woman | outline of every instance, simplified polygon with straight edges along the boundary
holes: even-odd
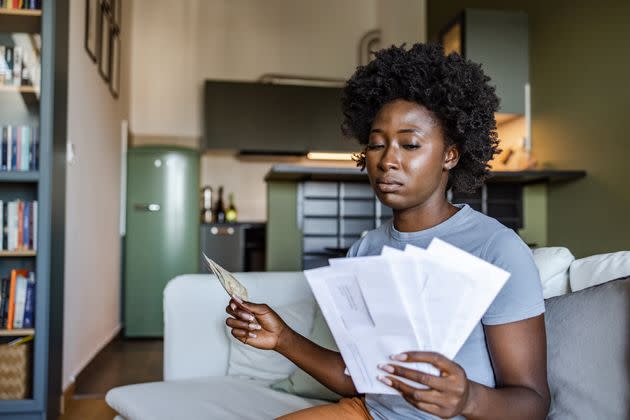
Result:
[[[538,273],[528,248],[513,231],[466,205],[452,205],[446,198],[446,190],[472,191],[481,186],[488,174],[488,162],[497,152],[497,138],[494,114],[498,108],[498,100],[480,66],[453,54],[445,57],[441,46],[417,44],[410,49],[392,47],[378,52],[371,63],[358,69],[346,84],[342,103],[344,115],[343,132],[366,146],[356,161],[367,171],[370,182],[379,200],[393,209],[393,220],[370,232],[352,246],[347,256],[379,255],[384,244],[401,249],[408,243],[425,248],[435,236],[512,273],[510,278],[453,361],[435,353],[412,351],[392,356],[392,362],[380,365],[382,382],[398,391],[400,395],[358,395],[350,377],[344,374],[345,365],[339,353],[322,348],[291,330],[269,306],[231,301],[226,310],[231,315],[226,322],[235,337],[254,347],[278,351],[329,388],[345,397],[338,403],[311,408],[282,417],[288,419],[333,418],[348,419],[421,419],[461,417],[472,419],[545,419],[550,400],[546,376],[546,345],[543,298]],[[440,377],[405,368],[405,362],[429,362],[440,370]],[[413,387],[399,379],[406,378],[419,384]]]

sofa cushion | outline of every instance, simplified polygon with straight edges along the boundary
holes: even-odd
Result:
[[[567,248],[561,247],[545,247],[533,249],[533,257],[536,265],[539,271],[541,282],[543,289],[543,298],[548,298],[568,293],[570,289],[569,282],[569,268],[575,258]]]
[[[547,333],[548,377],[552,400],[551,408],[548,419],[623,419],[630,418],[630,385],[628,380],[630,345],[630,276],[580,291],[547,300],[545,318]]]
[[[630,251],[622,251],[612,253],[596,255],[591,256],[574,261],[571,265],[570,270],[570,281],[572,290],[576,291],[623,277],[630,275]]]
[[[114,388],[106,394],[106,403],[127,420],[166,420],[181,419],[192,420],[223,419],[227,420],[234,419],[246,420],[271,419],[295,411],[324,403],[320,401],[310,400],[270,389],[268,381],[255,380],[231,377],[212,377],[207,378],[138,384]]]
[[[230,339],[230,353],[228,363],[228,375],[274,381],[287,378],[297,367],[290,361],[275,351],[257,349],[243,343],[232,336],[230,328],[226,326],[226,333]],[[294,330],[304,336],[308,336],[312,330],[315,307],[314,300],[305,300],[273,308],[280,317]]]
[[[338,400],[342,397],[327,388],[302,369],[299,368],[292,373],[290,377],[272,385],[272,388],[309,398],[313,398],[321,400],[334,401]],[[309,339],[320,346],[331,350],[338,351],[338,348],[323,316],[320,309],[317,306],[314,322],[313,331],[309,337]]]

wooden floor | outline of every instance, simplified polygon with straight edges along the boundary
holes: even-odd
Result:
[[[105,395],[109,389],[119,386],[144,382],[161,381],[163,368],[163,339],[125,339],[121,337],[117,337],[102,350],[86,367],[78,376],[75,383],[75,393],[60,420],[112,420],[116,414],[104,401]]]

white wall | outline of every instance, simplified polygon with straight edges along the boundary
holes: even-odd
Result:
[[[151,0],[151,8],[141,1],[133,2],[131,84],[131,113],[130,128],[133,133],[142,135],[151,134],[198,137],[202,134],[202,87],[205,79],[255,80],[265,73],[280,73],[341,78],[347,78],[354,70],[357,62],[358,44],[362,34],[377,27],[376,0],[190,0],[179,2],[168,0]]]
[[[377,15],[379,27],[381,31],[381,47],[388,47],[392,45],[400,46],[403,43],[410,45],[417,42],[425,42],[427,38],[426,29],[426,0],[377,0]]]
[[[418,42],[426,40],[426,0],[188,0],[184,2],[153,0],[151,8],[139,1],[133,2],[130,125],[134,144],[175,144],[197,148],[202,132],[202,88],[205,79],[256,80],[264,73],[280,73],[345,79],[353,73],[358,62],[358,45],[361,38],[368,31],[381,28],[384,45]],[[221,153],[205,153],[201,160],[200,185],[225,186],[226,191],[234,193],[241,220],[258,221],[266,219],[266,198],[264,176],[277,160],[270,158],[255,161],[238,159],[233,155]],[[303,160],[293,163],[307,163]]]
[[[120,99],[114,100],[98,73],[96,65],[90,61],[83,47],[85,2],[72,0],[70,8],[68,110],[68,141],[75,144],[76,160],[67,167],[65,244],[65,267],[64,324],[62,386],[64,391],[79,372],[98,352],[120,328],[120,249],[119,226],[120,160],[120,132],[121,120],[127,112],[127,81],[123,76]],[[123,9],[123,25],[127,12]],[[123,26],[123,45],[125,35]]]

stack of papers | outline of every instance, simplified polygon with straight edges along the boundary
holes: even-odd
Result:
[[[377,364],[390,362],[389,356],[408,351],[434,351],[453,359],[509,277],[509,273],[437,238],[425,249],[407,245],[403,251],[384,246],[381,256],[330,259],[330,266],[304,271],[306,277],[331,331],[358,392],[363,393],[397,394],[395,390],[376,380],[383,372],[377,368]],[[438,375],[438,371],[431,365],[411,363],[407,367]]]

